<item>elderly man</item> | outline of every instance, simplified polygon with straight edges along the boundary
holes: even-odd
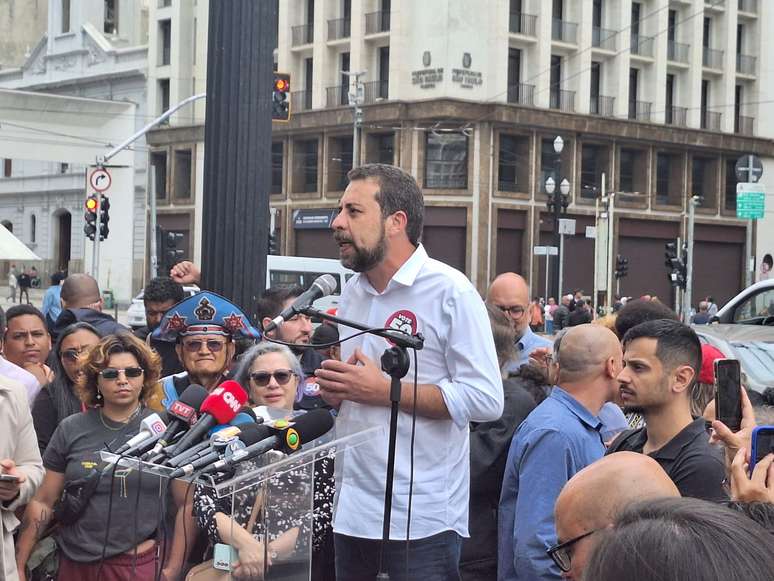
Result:
[[[508,315],[516,331],[516,348],[517,356],[505,369],[506,373],[514,372],[529,361],[529,355],[537,348],[551,348],[552,342],[537,335],[530,329],[531,318],[530,311],[529,288],[524,278],[514,272],[509,272],[498,275],[491,284],[487,292],[487,302],[497,307]]]
[[[603,456],[605,448],[600,431],[603,425],[599,417],[601,408],[615,397],[618,386],[617,377],[622,367],[621,345],[614,333],[601,326],[586,324],[569,329],[562,338],[558,353],[559,381],[547,398],[521,424],[513,438],[508,456],[499,507],[498,528],[498,581],[536,581],[561,579],[559,570],[545,552],[557,542],[553,518],[554,504],[566,481],[580,470]]]
[[[76,273],[67,277],[62,284],[60,296],[63,309],[56,321],[52,330],[55,339],[60,332],[70,325],[76,322],[88,322],[103,336],[129,330],[107,313],[102,312],[103,302],[97,281],[90,275],[83,273]]]
[[[250,324],[249,320],[238,307],[219,295],[205,291],[192,296],[177,304],[166,313],[152,335],[154,339],[175,342],[177,355],[185,370],[181,373],[162,378],[163,398],[162,403],[167,409],[191,383],[202,385],[210,392],[225,379],[233,363],[236,350],[234,340],[239,338],[260,339],[260,333]]]
[[[558,541],[548,552],[555,563],[567,578],[580,581],[586,563],[596,544],[597,533],[612,524],[618,512],[635,502],[664,497],[680,497],[679,491],[656,461],[649,457],[631,452],[622,452],[604,458],[583,469],[569,480],[558,497],[555,508],[555,521]]]

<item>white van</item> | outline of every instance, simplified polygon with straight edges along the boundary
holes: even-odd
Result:
[[[314,281],[322,274],[332,274],[337,282],[337,288],[333,294],[315,301],[314,306],[317,310],[324,311],[338,306],[341,291],[346,281],[355,273],[341,265],[340,260],[304,257],[267,255],[267,264],[266,287],[298,285],[305,289],[309,288]]]

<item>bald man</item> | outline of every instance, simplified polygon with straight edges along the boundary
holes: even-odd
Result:
[[[68,326],[76,322],[86,322],[94,326],[101,336],[129,330],[116,322],[114,318],[107,314],[102,312],[103,302],[97,281],[90,275],[83,273],[76,273],[68,276],[63,282],[60,296],[63,309],[50,331],[54,339]]]
[[[499,275],[493,280],[487,292],[486,301],[502,310],[509,318],[516,331],[516,359],[507,363],[504,369],[506,373],[516,372],[523,365],[529,362],[529,356],[535,349],[552,346],[552,341],[534,334],[530,328],[531,318],[530,311],[529,288],[525,279],[516,273],[508,272]]]
[[[613,400],[619,386],[617,377],[622,367],[622,352],[620,343],[614,333],[602,326],[586,324],[569,329],[563,336],[558,352],[558,384],[551,393],[526,419],[518,429],[511,443],[505,473],[498,514],[498,581],[524,581],[557,580],[561,578],[560,571],[547,554],[547,549],[556,544],[553,513],[555,501],[569,478],[604,455],[605,449],[600,432],[602,425],[598,415],[604,404]]]
[[[583,469],[568,481],[557,500],[555,508],[555,521],[558,541],[551,551],[554,562],[563,572],[566,578],[580,581],[586,563],[596,545],[597,537],[596,533],[612,524],[618,512],[635,502],[665,497],[680,497],[678,489],[660,465],[653,458],[632,452],[622,452],[604,458]]]

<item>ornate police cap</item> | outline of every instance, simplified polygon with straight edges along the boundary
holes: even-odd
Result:
[[[250,322],[241,309],[223,297],[208,291],[204,291],[191,296],[171,307],[164,316],[160,324],[153,332],[154,338],[166,341],[175,341],[181,336],[196,334],[216,334],[240,338],[260,339],[261,334]]]

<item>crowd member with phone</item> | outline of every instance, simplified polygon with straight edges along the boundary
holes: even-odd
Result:
[[[660,319],[642,323],[628,330],[623,339],[625,366],[618,377],[621,397],[626,411],[643,414],[646,423],[645,427],[627,431],[618,436],[608,449],[608,454],[620,451],[630,451],[648,454],[658,462],[675,483],[681,495],[709,500],[721,500],[727,497],[724,487],[725,472],[721,452],[709,445],[703,417],[694,419],[691,414],[691,390],[698,377],[701,364],[701,344],[695,332],[688,326],[670,319]]]
[[[9,581],[16,581],[18,577],[14,554],[13,534],[20,523],[14,514],[17,508],[26,504],[33,495],[43,479],[43,466],[38,449],[25,387],[21,384],[0,376],[0,578]]]

